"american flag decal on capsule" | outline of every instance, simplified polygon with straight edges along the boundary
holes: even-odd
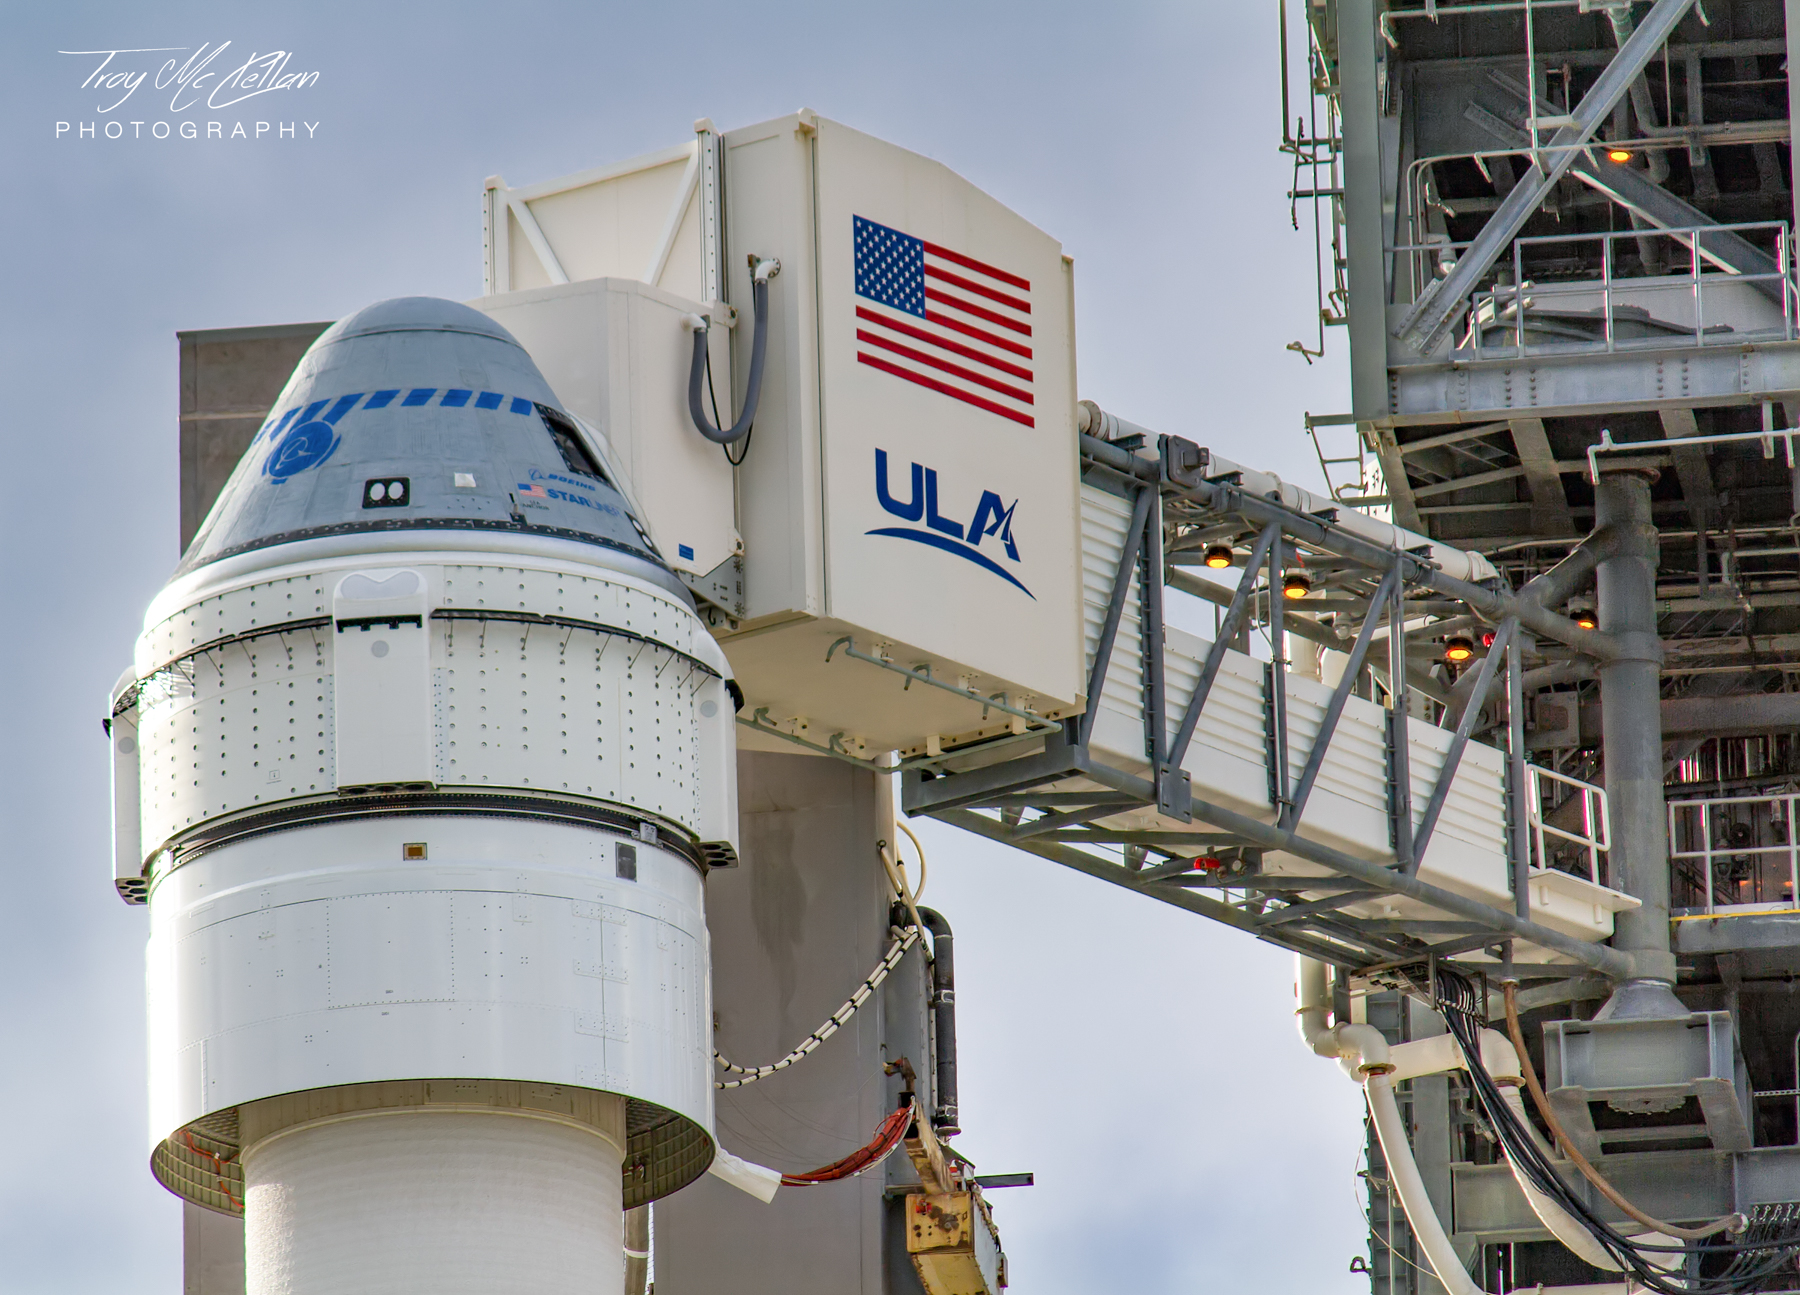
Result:
[[[1033,362],[1031,286],[1029,280],[953,250],[858,216],[853,216],[857,358],[860,363],[1029,427],[1034,426]]]

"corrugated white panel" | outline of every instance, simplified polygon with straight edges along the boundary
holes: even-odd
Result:
[[[1081,487],[1082,521],[1082,588],[1085,662],[1091,663],[1104,625],[1118,565],[1132,513],[1132,504],[1120,497],[1086,484]],[[1139,612],[1141,582],[1134,570],[1127,593],[1108,672],[1102,691],[1101,704],[1127,718],[1141,716],[1143,692],[1142,642]]]
[[[1196,795],[1254,815],[1269,809],[1264,716],[1264,664],[1243,654],[1231,651],[1225,658],[1196,728],[1184,766],[1190,772]],[[1165,629],[1165,690],[1169,734],[1171,741],[1189,702],[1210,644],[1175,628]]]

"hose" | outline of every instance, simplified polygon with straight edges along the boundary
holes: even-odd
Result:
[[[910,890],[915,903],[922,894],[926,886],[927,874],[926,856],[920,838],[904,823],[896,818],[895,825],[909,837],[918,855],[919,863],[919,878],[917,884]],[[904,875],[904,864],[896,849],[895,860]]]
[[[936,1060],[935,1102],[932,1117],[933,1127],[940,1136],[948,1137],[960,1132],[957,1069],[957,1049],[954,968],[954,936],[950,923],[934,909],[923,907],[918,910],[920,919],[932,936],[931,985],[930,1005],[932,1009]]]
[[[1463,1266],[1438,1217],[1418,1169],[1395,1099],[1390,1076],[1376,1071],[1365,1076],[1364,1089],[1371,1115],[1387,1166],[1389,1180],[1401,1204],[1414,1235],[1438,1279],[1450,1295],[1484,1295]]]
[[[1558,1145],[1577,1168],[1608,1200],[1632,1219],[1655,1231],[1683,1240],[1701,1240],[1724,1231],[1741,1232],[1747,1222],[1742,1214],[1732,1214],[1699,1228],[1683,1228],[1657,1219],[1640,1210],[1615,1189],[1574,1145],[1561,1128],[1527,1053],[1516,1002],[1517,982],[1507,980],[1503,987],[1508,1033],[1519,1056],[1521,1072],[1534,1104]]]
[[[733,443],[748,434],[754,422],[758,407],[765,366],[767,339],[768,281],[780,272],[780,262],[772,257],[754,261],[753,283],[754,333],[750,371],[744,403],[737,421],[728,429],[720,430],[706,417],[701,398],[706,367],[709,321],[700,316],[688,315],[682,323],[693,332],[694,340],[688,388],[688,407],[694,427],[708,440],[723,445]]]
[[[1676,1242],[1665,1236],[1629,1237],[1607,1222],[1563,1180],[1544,1143],[1519,1116],[1523,1104],[1508,1101],[1480,1056],[1479,1041],[1482,1002],[1473,982],[1461,972],[1439,964],[1436,1003],[1449,1030],[1461,1043],[1477,1105],[1499,1138],[1508,1159],[1541,1193],[1582,1226],[1641,1288],[1667,1295],[1736,1295],[1757,1289],[1776,1274],[1788,1271],[1800,1246],[1800,1230],[1786,1217],[1749,1225],[1745,1240],[1733,1243]],[[1688,1276],[1678,1277],[1669,1269],[1714,1258],[1728,1261],[1722,1271],[1703,1276],[1690,1267]],[[1523,1063],[1521,1079],[1532,1073]]]
[[[836,1162],[808,1172],[795,1174],[781,1174],[781,1185],[793,1187],[816,1185],[856,1176],[880,1163],[900,1145],[918,1113],[911,1099],[885,1117],[868,1144]]]

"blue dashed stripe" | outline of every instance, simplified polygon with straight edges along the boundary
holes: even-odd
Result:
[[[416,388],[408,391],[400,402],[401,407],[419,407],[431,404],[435,396],[439,407],[457,408],[471,407],[482,410],[498,410],[505,406],[512,414],[529,415],[535,412],[535,403],[529,399],[488,391],[477,393],[469,389]],[[320,418],[322,410],[330,406],[329,412],[323,414],[323,421],[334,426],[364,399],[363,393],[354,393],[337,398],[315,401],[304,407],[296,406],[287,410],[278,420],[272,414],[259,430],[252,443],[265,439],[278,440],[292,426],[302,425]],[[366,410],[385,409],[403,395],[401,389],[387,389],[369,393],[362,407]]]

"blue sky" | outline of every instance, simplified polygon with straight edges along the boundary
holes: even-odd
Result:
[[[943,161],[1060,239],[1075,259],[1080,393],[1125,416],[1307,483],[1317,478],[1301,415],[1346,407],[1341,331],[1316,367],[1283,348],[1314,329],[1313,249],[1288,219],[1289,162],[1276,152],[1280,112],[1274,4],[837,4],[77,3],[0,8],[0,134],[8,167],[0,424],[0,582],[3,599],[0,801],[7,903],[0,907],[0,1096],[10,1119],[0,1167],[0,1289],[11,1295],[147,1295],[180,1289],[179,1206],[148,1175],[144,1108],[143,911],[121,905],[109,886],[107,757],[98,722],[149,601],[177,560],[177,330],[330,319],[390,295],[480,292],[482,178],[525,184],[686,141],[699,115],[730,129],[805,106]],[[933,902],[957,922],[967,1151],[986,1166],[1036,1169],[1040,1186],[996,1198],[1016,1289],[1034,1295],[1239,1289],[1324,1295],[1366,1288],[1347,1266],[1363,1244],[1353,1180],[1361,1123],[1356,1090],[1293,1039],[1287,957],[1195,918],[928,823]],[[154,140],[156,120],[183,121],[148,84],[118,113],[82,82],[99,59],[56,52],[225,42],[234,53],[292,50],[290,70],[319,70],[317,86],[198,118],[317,122],[310,138]],[[119,141],[54,128],[112,117],[148,123]]]

